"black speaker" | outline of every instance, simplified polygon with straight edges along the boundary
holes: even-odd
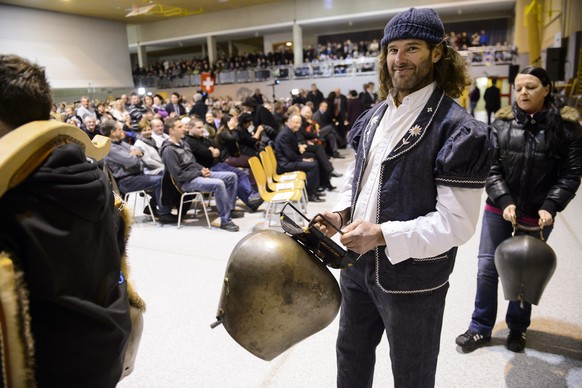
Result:
[[[508,77],[508,81],[511,86],[514,82],[517,75],[519,71],[519,65],[510,65],[509,68]]]
[[[552,81],[557,81],[564,80],[565,50],[562,48],[547,48],[546,53],[546,70],[549,76]]]

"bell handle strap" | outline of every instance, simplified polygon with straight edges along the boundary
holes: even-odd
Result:
[[[544,237],[543,236],[544,220],[540,220],[540,225],[538,226],[526,226],[518,223],[515,216],[512,217],[513,234],[514,237],[516,233],[519,230],[526,232],[532,233],[536,233],[539,232],[541,241],[545,241]]]

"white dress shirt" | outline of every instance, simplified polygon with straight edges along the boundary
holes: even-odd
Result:
[[[465,242],[473,235],[479,218],[481,199],[483,189],[460,188],[437,185],[437,196],[436,211],[409,221],[388,221],[380,224],[386,245],[385,253],[393,265],[410,258],[422,258],[433,257]],[[378,126],[371,144],[357,202],[352,212],[352,220],[361,219],[376,224],[377,207],[380,181],[381,163],[412,126],[436,87],[433,83],[405,97],[398,108],[390,95],[385,102],[388,106]],[[338,211],[351,207],[355,162],[354,160],[347,169],[345,182],[334,210]]]

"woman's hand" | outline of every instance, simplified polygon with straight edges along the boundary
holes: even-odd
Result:
[[[540,209],[538,212],[539,218],[539,225],[543,227],[544,226],[548,226],[552,225],[554,221],[552,215],[548,212],[545,210]]]
[[[503,219],[505,219],[506,221],[513,222],[515,219],[516,221],[516,214],[515,209],[516,211],[516,206],[513,204],[509,205],[503,209]]]

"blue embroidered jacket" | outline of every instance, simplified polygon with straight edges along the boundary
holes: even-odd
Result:
[[[442,91],[436,88],[411,128],[399,142],[382,163],[381,168],[376,223],[411,220],[436,210],[437,185],[471,188],[483,188],[491,165],[493,150],[489,126],[476,120]],[[393,266],[386,257],[383,248],[376,248],[377,283],[388,293],[413,293],[430,291],[445,285],[453,268],[456,251],[454,246],[451,250],[433,258],[410,259]],[[350,132],[349,141],[356,153],[352,199],[352,210],[357,201],[370,147],[376,130],[388,106],[385,101],[371,109],[357,120]]]

